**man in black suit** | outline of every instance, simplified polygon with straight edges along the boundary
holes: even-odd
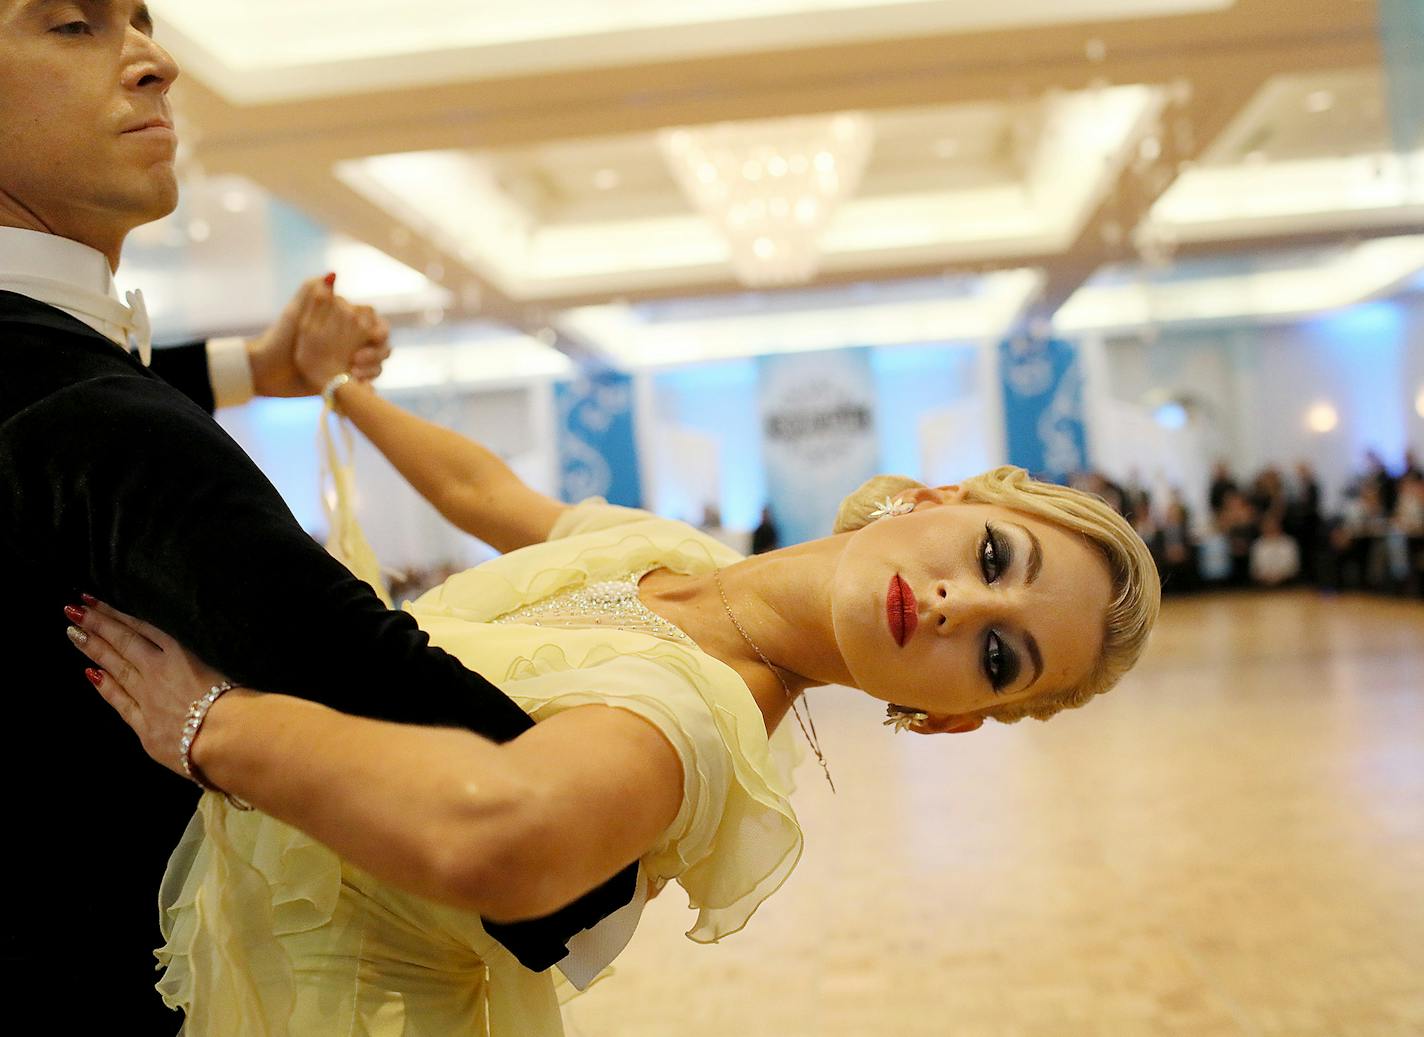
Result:
[[[0,0],[0,229],[9,290],[0,284],[0,502],[0,654],[10,675],[29,675],[7,689],[2,772],[9,805],[4,876],[9,905],[0,939],[0,961],[14,996],[47,1016],[46,1031],[161,1034],[177,1028],[153,991],[157,879],[196,801],[196,789],[153,766],[111,709],[83,681],[84,660],[66,640],[63,607],[87,591],[170,631],[237,683],[315,700],[349,713],[399,722],[465,728],[502,742],[529,728],[530,719],[494,687],[433,647],[408,616],[384,609],[371,590],[323,552],[296,522],[271,485],[205,411],[214,402],[204,346],[158,355],[151,370],[118,343],[146,337],[142,313],[104,291],[129,230],[170,213],[178,200],[168,91],[179,70],[154,39],[147,9],[137,0]],[[529,966],[541,970],[560,958],[568,938],[632,898],[633,868],[546,920],[487,928]],[[269,389],[282,384],[280,354],[253,349],[255,374]],[[303,305],[328,314],[341,304],[324,284],[307,286]],[[22,252],[35,266],[15,271]]]

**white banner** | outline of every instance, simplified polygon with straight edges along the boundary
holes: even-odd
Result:
[[[784,354],[762,357],[759,363],[760,396],[764,454],[770,503],[783,545],[829,535],[840,500],[878,470],[879,456],[875,425],[875,385],[868,349],[843,349],[834,351]]]

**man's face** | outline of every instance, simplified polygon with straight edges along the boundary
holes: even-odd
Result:
[[[172,58],[152,40],[152,24],[145,5],[137,0],[0,0],[0,223],[56,233],[106,250],[114,234],[119,242],[132,228],[167,215],[178,203],[174,161],[176,149],[168,91],[179,72]],[[167,122],[167,127],[141,129],[150,122]]]

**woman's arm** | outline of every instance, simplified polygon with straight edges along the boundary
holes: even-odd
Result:
[[[548,915],[602,883],[648,851],[677,814],[683,791],[681,761],[659,730],[633,713],[601,705],[567,710],[501,745],[459,729],[410,726],[350,716],[302,699],[236,689],[215,701],[193,744],[189,759],[209,782],[305,832],[354,864],[397,887],[507,922]],[[222,677],[161,630],[93,601],[88,608],[72,611],[71,639],[101,670],[94,684],[137,734],[150,756],[181,775],[180,743],[189,704]]]
[[[375,445],[411,485],[453,524],[503,552],[546,540],[558,516],[569,507],[529,487],[494,453],[458,433],[426,421],[379,397],[367,384],[353,381],[336,390],[335,398],[341,412]]]
[[[603,882],[649,850],[676,815],[682,795],[681,763],[668,741],[651,724],[626,710],[590,705],[559,714],[502,746],[466,732],[389,724],[347,716],[296,698],[234,691],[216,702],[194,747],[193,760],[212,782],[312,836],[346,859],[392,885],[505,922],[538,917],[555,910]]]

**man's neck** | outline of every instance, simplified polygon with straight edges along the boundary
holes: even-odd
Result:
[[[111,272],[117,272],[125,235],[80,234],[74,233],[57,221],[47,219],[0,188],[0,226],[63,237],[94,249],[105,256]]]

